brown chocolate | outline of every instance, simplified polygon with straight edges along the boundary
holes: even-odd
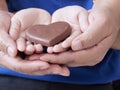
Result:
[[[47,25],[36,25],[31,27],[26,30],[26,34],[27,40],[29,40],[31,42],[35,43],[39,43],[43,45],[44,46],[52,46],[62,41],[68,37],[71,33],[71,29],[72,30],[70,26],[67,22],[57,22]]]

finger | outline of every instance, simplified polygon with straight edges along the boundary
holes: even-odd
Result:
[[[69,76],[70,74],[70,72],[68,68],[64,66],[61,66],[53,64],[54,65],[49,65],[51,66],[47,69],[42,71],[34,72],[33,73],[33,74],[38,75],[40,75],[42,72],[42,75],[51,74],[60,75],[65,76]]]
[[[77,52],[72,54],[75,58],[76,57],[80,58],[79,62],[78,63],[70,62],[66,64],[69,66],[93,66],[101,62],[106,54],[107,52],[110,48],[114,42],[115,39],[117,34],[115,31],[114,34],[109,36],[108,37],[104,39],[99,43],[95,46],[84,50],[78,51]]]
[[[21,37],[16,40],[18,50],[22,52],[25,51],[26,46],[26,42],[24,38]]]
[[[19,64],[17,63],[15,66],[17,70],[15,71],[19,71],[23,73],[28,73],[28,74],[32,72],[43,70],[48,68],[49,66],[49,64],[45,62],[43,62],[39,60],[33,61],[25,60],[21,60],[20,62],[19,60]]]
[[[34,55],[27,56],[27,58],[25,59],[32,60],[39,60],[41,55],[43,54],[32,54]]]
[[[73,40],[72,45],[73,50],[79,50],[89,48],[95,45],[101,41],[105,38],[109,36],[111,34],[110,30],[107,30],[106,32],[106,28],[104,28],[103,24],[99,22],[98,24],[98,21],[96,21],[94,22],[90,25],[89,26],[86,32],[83,33],[77,37]],[[97,22],[97,26],[95,28],[95,26]]]
[[[33,25],[40,24],[49,24],[51,20],[51,18],[50,14],[46,11],[41,9],[33,8],[28,8],[30,9],[25,9],[18,12],[12,17],[11,21],[11,25],[9,33],[10,33],[11,37],[15,39],[16,40],[19,36],[19,32],[24,30]]]
[[[88,17],[89,13],[87,11],[84,11],[80,12],[78,17],[79,21],[79,24],[82,32],[85,32],[87,29],[89,24]]]
[[[41,53],[43,50],[43,48],[41,44],[34,44],[36,54],[37,53]]]
[[[28,59],[27,61],[24,61],[17,65],[19,65],[18,68],[20,71],[23,71],[25,74],[27,72],[29,73],[29,72],[39,71],[39,70],[44,70],[44,69],[47,69],[49,67],[49,64],[45,62],[43,62],[39,60],[39,61],[36,60],[36,61],[29,61]],[[31,69],[31,70],[28,70]],[[23,64],[24,63],[24,64]],[[25,71],[25,72],[24,72]]]
[[[2,56],[3,60],[2,58],[3,61],[1,61],[1,65],[6,67],[7,68],[12,69],[10,70],[15,70],[15,71],[28,74],[32,72],[43,70],[48,68],[49,66],[50,65],[46,62],[38,60],[30,61],[26,59],[24,60],[18,57],[17,58],[13,58],[6,55]]]
[[[7,53],[11,56],[16,56],[17,52],[17,48],[15,43],[11,38],[4,30],[0,30],[0,37],[1,35],[0,42],[0,51],[4,51],[2,52]]]
[[[65,48],[69,48],[71,46],[72,42],[74,39],[75,38],[81,33],[79,30],[77,30],[73,32],[66,40],[62,42],[62,47]]]
[[[48,53],[53,53],[53,47],[48,47],[47,50]]]
[[[11,20],[11,24],[9,32],[10,35],[15,41],[19,36],[21,28],[21,24],[20,20],[16,17],[13,17]]]
[[[69,62],[71,62],[72,59],[71,56],[70,52],[62,52],[64,53],[54,54],[44,54],[40,56],[40,60],[47,62],[53,63],[57,64],[55,63],[60,64],[65,64]]]
[[[35,48],[32,44],[28,44],[30,45],[27,45],[25,52],[27,55],[30,55],[34,53],[35,52]]]
[[[67,48],[63,48],[61,44],[62,43],[59,44],[54,46],[53,48],[53,52],[58,53],[58,52],[62,52],[67,50]]]
[[[52,63],[64,64],[70,66],[76,67],[77,66],[93,66],[101,62],[103,59],[105,55],[113,43],[116,37],[116,34],[112,35],[111,35],[106,38],[99,43],[95,46],[90,48],[79,51],[74,52],[74,51],[69,52],[71,51],[69,51],[58,54],[47,54],[40,56],[40,60],[46,61]]]

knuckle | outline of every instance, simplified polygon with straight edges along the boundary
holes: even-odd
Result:
[[[86,38],[81,39],[81,44],[83,48],[86,48],[91,47],[91,46],[95,40],[94,36],[90,35],[87,35]]]
[[[81,39],[81,44],[82,48],[86,48],[86,41],[87,43],[86,39]]]

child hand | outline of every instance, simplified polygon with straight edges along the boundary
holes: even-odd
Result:
[[[18,12],[12,17],[11,21],[11,25],[10,30],[9,32],[11,37],[15,40],[16,40],[18,50],[22,52],[24,51],[27,54],[31,54],[36,51],[37,52],[41,52],[43,49],[41,44],[34,44],[34,45],[32,44],[28,41],[26,41],[25,32],[26,29],[34,25],[40,24],[44,24],[46,25],[50,23],[51,19],[51,18],[50,14],[46,11],[41,9],[34,8],[30,8],[28,9],[24,9]]]
[[[50,53],[57,52],[61,52],[65,51],[69,48],[71,47],[72,49],[71,45],[74,38],[75,38],[83,32],[85,31],[88,25],[88,19],[87,21],[88,16],[88,12],[83,8],[79,6],[69,6],[59,9],[53,13],[52,18],[52,22],[63,21],[64,21],[70,24],[72,28],[72,32],[70,36],[65,40],[59,44],[56,45],[52,47],[48,47],[47,52]]]

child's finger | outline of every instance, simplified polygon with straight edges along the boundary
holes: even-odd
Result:
[[[41,53],[43,50],[43,48],[41,44],[34,44],[36,54],[37,53]]]
[[[35,48],[34,45],[33,45],[29,42],[27,40],[27,44],[25,52],[27,55],[30,55],[34,53],[35,52]]]
[[[22,37],[18,38],[16,41],[17,45],[17,49],[22,52],[25,51],[26,46],[26,42],[24,38]]]
[[[47,50],[48,53],[53,53],[53,47],[48,47]]]
[[[61,44],[63,48],[69,48],[70,47],[73,40],[75,38],[81,33],[80,30],[75,30],[77,31],[73,31],[73,32],[66,40],[61,43],[63,44]]]
[[[66,51],[67,48],[63,48],[61,44],[62,43],[55,45],[53,48],[53,52],[57,53],[60,52]]]

